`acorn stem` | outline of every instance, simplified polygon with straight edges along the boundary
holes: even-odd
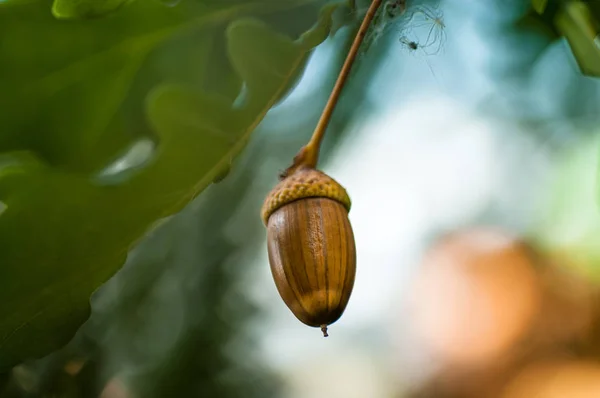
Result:
[[[297,170],[301,168],[315,168],[317,164],[321,144],[335,108],[337,104],[343,88],[350,74],[351,69],[354,63],[363,40],[374,17],[383,0],[372,0],[371,4],[358,30],[332,91],[310,140],[298,153],[295,157],[292,165],[281,176],[282,179],[292,174]]]
[[[322,326],[320,327],[324,337],[328,337],[329,336],[328,334],[328,330],[327,325],[323,324],[324,325],[320,325]]]

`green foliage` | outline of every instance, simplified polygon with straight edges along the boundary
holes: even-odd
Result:
[[[44,355],[66,343],[89,314],[89,296],[121,267],[130,248],[158,220],[180,210],[214,180],[222,177],[268,110],[290,91],[302,70],[310,50],[328,36],[335,4],[322,9],[318,23],[295,41],[250,15],[274,18],[281,12],[292,10],[310,26],[314,21],[315,0],[211,1],[185,1],[173,8],[154,1],[135,1],[106,18],[83,21],[64,21],[53,18],[45,0],[0,4],[0,88],[0,202],[0,372],[25,359]],[[63,16],[87,15],[72,2],[57,2],[53,9]]]
[[[55,17],[65,19],[98,17],[116,10],[122,6],[130,2],[132,0],[55,0],[53,6],[52,11]]]
[[[564,6],[557,14],[555,20],[556,26],[567,39],[575,57],[583,74],[593,76],[600,77],[600,22],[593,14],[589,6],[582,2],[567,2]]]
[[[598,2],[587,2],[579,0],[563,0],[550,3],[546,0],[531,0],[532,8],[536,13],[541,15],[541,19],[554,30],[558,36],[564,36],[567,40],[574,56],[583,74],[596,77],[600,76],[600,31],[600,6]]]
[[[548,0],[532,0],[532,6],[535,11],[540,14],[542,14],[546,8],[547,6]]]
[[[8,377],[9,375],[0,373],[0,393],[1,395],[4,390],[6,383],[7,385]]]

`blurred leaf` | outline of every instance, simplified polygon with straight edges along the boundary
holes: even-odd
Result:
[[[349,25],[354,22],[356,22],[357,15],[357,11],[356,7],[355,0],[346,0],[344,6],[340,6],[335,12],[333,16],[333,22],[331,30],[331,35],[335,35],[342,27]]]
[[[229,164],[221,170],[213,180],[212,183],[216,184],[222,181],[228,176],[231,171],[231,164]]]
[[[547,6],[548,0],[531,0],[533,9],[534,9],[537,13],[542,14],[546,8]]]
[[[582,73],[586,75],[600,77],[600,24],[597,19],[593,16],[588,5],[580,1],[569,1],[559,10],[555,18],[555,23],[557,27],[566,38],[577,61]]]
[[[548,43],[557,39],[560,38],[560,34],[556,29],[550,18],[548,18],[544,15],[542,16],[533,12],[529,12],[525,14],[514,23],[514,27],[523,34],[530,33],[534,33],[540,37],[548,39]]]
[[[85,18],[98,17],[116,10],[132,0],[54,0],[52,11],[55,17],[63,19]]]
[[[0,373],[0,393],[1,395],[9,379],[9,374],[7,373]]]
[[[174,6],[178,4],[181,0],[157,0],[159,1],[165,5],[170,6]]]
[[[335,5],[324,7],[318,23],[295,42],[254,19],[236,17],[252,12],[266,13],[307,4],[312,0],[229,2],[208,8],[191,1],[168,9],[158,2],[137,1],[109,18],[91,21],[58,21],[48,15],[45,0],[0,7],[0,29],[2,60],[0,78],[0,108],[12,111],[0,113],[0,199],[3,209],[0,219],[0,372],[27,358],[42,356],[66,343],[89,314],[89,295],[121,267],[131,246],[159,219],[178,211],[224,171],[244,147],[250,134],[269,109],[293,87],[311,49],[327,38]],[[235,103],[221,92],[190,88],[167,75],[146,83],[134,81],[138,71],[159,45],[203,29],[216,34],[228,20],[225,55],[231,64],[218,79],[245,82],[245,89]],[[151,91],[147,103],[148,117],[158,136],[152,138],[134,110],[140,106],[134,92],[143,97],[154,81],[167,83]],[[132,142],[131,126],[144,134]],[[206,70],[206,56],[198,64],[198,74]],[[204,76],[203,82],[211,81],[211,76]]]

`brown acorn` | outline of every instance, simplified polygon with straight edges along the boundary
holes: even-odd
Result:
[[[309,141],[294,158],[293,164],[280,176],[281,181],[268,195],[262,207],[261,215],[267,229],[269,263],[276,286],[284,302],[300,321],[312,327],[319,327],[327,338],[327,327],[338,320],[347,306],[354,283],[356,270],[356,254],[353,232],[348,218],[351,202],[346,190],[332,178],[316,169],[321,143],[334,110],[363,40],[383,0],[372,0],[360,26],[316,127]]]
[[[313,168],[300,168],[283,179],[268,195],[263,205],[261,214],[268,231],[268,253],[271,270],[277,288],[284,302],[299,320],[309,326],[321,328],[327,338],[327,327],[339,319],[346,307],[354,284],[356,269],[356,257],[354,237],[348,215],[351,204],[350,199],[345,189],[331,177]]]

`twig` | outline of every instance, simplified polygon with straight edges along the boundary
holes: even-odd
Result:
[[[357,56],[360,47],[371,23],[383,0],[373,0],[361,24],[346,58],[333,89],[311,138],[307,145],[302,148],[295,157],[292,166],[282,173],[281,178],[285,177],[292,174],[297,170],[301,168],[315,168],[317,164],[322,141],[343,88],[350,74],[351,69]]]

